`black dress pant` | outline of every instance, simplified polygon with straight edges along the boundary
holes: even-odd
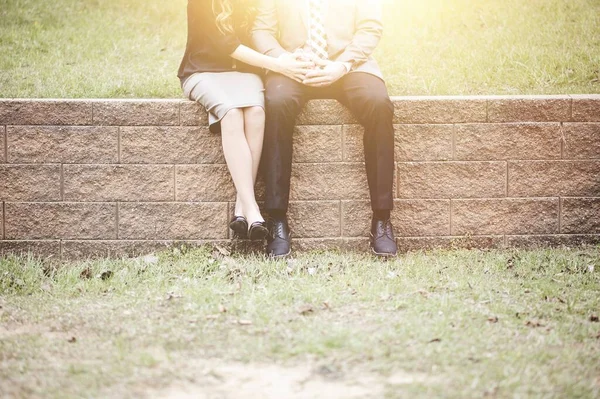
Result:
[[[308,99],[327,98],[336,99],[349,108],[352,113],[365,128],[364,140],[365,162],[371,200],[372,210],[391,210],[393,206],[394,143],[393,113],[394,109],[383,80],[371,74],[355,72],[346,75],[329,87],[321,88],[312,88],[279,74],[270,73],[265,77],[266,126],[261,165],[266,185],[265,208],[269,211],[285,212],[288,208],[292,162],[293,136],[296,118]]]

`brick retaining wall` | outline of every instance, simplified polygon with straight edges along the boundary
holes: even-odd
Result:
[[[180,241],[192,244],[229,241],[227,225],[235,195],[220,148],[220,137],[208,133],[205,113],[195,103],[179,100],[0,100],[0,253],[28,251],[57,258],[77,258],[89,256],[135,254],[153,251]],[[392,214],[401,250],[440,247],[490,247],[600,243],[600,95],[575,96],[479,97],[394,97],[396,133],[396,210]],[[296,135],[290,213],[295,249],[334,248],[366,248],[370,213],[362,152],[362,129],[345,109],[332,100],[311,101],[299,119]]]

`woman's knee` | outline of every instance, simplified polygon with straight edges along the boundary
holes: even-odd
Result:
[[[265,117],[265,112],[263,108],[264,107],[256,106],[252,106],[254,107],[249,107],[244,109],[244,118],[246,122],[257,123],[264,123]]]
[[[221,122],[222,133],[236,133],[241,129],[243,133],[244,119],[244,111],[237,108],[235,108],[228,111],[222,119]]]

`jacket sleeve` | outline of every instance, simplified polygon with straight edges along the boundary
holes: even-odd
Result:
[[[352,63],[353,68],[367,61],[378,45],[383,34],[382,4],[381,0],[358,0],[356,6],[356,23],[354,36],[351,42],[335,61]]]
[[[223,55],[230,55],[242,44],[236,33],[224,33],[219,30],[216,23],[216,17],[212,9],[212,0],[188,0],[188,7],[189,23],[195,32],[204,32],[204,36],[216,53]]]
[[[277,58],[282,54],[287,53],[280,44],[277,38],[279,33],[278,18],[275,0],[260,0],[259,3],[257,13],[251,32],[251,39],[253,47],[258,51],[266,55]]]

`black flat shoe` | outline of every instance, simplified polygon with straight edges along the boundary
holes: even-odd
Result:
[[[264,221],[260,222],[253,222],[248,231],[248,236],[251,241],[259,241],[264,240],[267,236],[268,234],[268,230]]]
[[[231,220],[229,224],[229,228],[233,231],[233,239],[248,239],[248,223],[245,217],[241,216],[234,216]]]

